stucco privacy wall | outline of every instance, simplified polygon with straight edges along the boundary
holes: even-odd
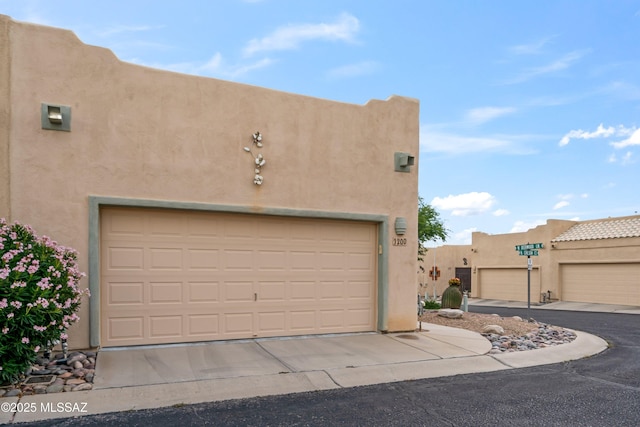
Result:
[[[83,44],[69,31],[21,23],[0,15],[0,55],[8,61],[1,61],[0,120],[11,120],[0,132],[3,183],[0,187],[0,215],[32,225],[37,231],[79,251],[81,270],[89,272],[89,200],[116,200],[124,203],[205,209],[229,209],[245,212],[310,216],[343,217],[369,215],[379,219],[380,256],[378,297],[384,304],[378,324],[389,331],[414,329],[417,216],[417,160],[410,173],[394,172],[394,152],[405,152],[418,157],[419,107],[417,100],[394,96],[385,101],[373,100],[364,105],[340,103],[224,81],[166,72],[121,62],[108,50]],[[71,106],[71,132],[43,130],[40,123],[40,106],[42,102]],[[263,134],[264,185],[253,185],[253,157],[242,149],[250,145],[255,131]],[[71,333],[71,346],[80,347],[89,345],[89,304],[82,304],[81,321]],[[391,246],[394,218],[407,218],[407,246]]]

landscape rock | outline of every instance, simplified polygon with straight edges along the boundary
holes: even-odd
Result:
[[[17,396],[21,394],[21,390],[17,388],[18,389],[13,389],[9,390],[5,393],[3,397],[10,397]]]
[[[72,392],[79,391],[91,390],[92,388],[92,384],[88,383],[85,382],[76,386],[71,389]]]
[[[500,335],[504,334],[504,328],[498,325],[486,325],[483,329],[483,333],[490,334],[496,334]]]
[[[538,323],[538,331],[530,332],[523,336],[506,336],[494,333],[482,333],[491,343],[492,347],[488,354],[494,354],[508,352],[524,351],[550,347],[571,342],[576,338],[576,334],[570,330],[557,328],[546,324]]]
[[[437,312],[439,316],[453,319],[462,318],[465,312],[459,309],[442,309]]]
[[[50,358],[43,356],[39,356],[36,361],[37,363],[29,367],[25,373],[25,377],[32,375],[56,375],[55,380],[50,384],[38,384],[34,385],[30,384],[20,383],[14,385],[9,388],[0,388],[0,397],[26,396],[37,394],[44,394],[66,392],[85,390],[91,390],[93,379],[95,375],[95,366],[97,359],[97,353],[93,351],[75,351],[68,354],[66,359],[62,353],[54,355]]]
[[[62,391],[64,387],[64,382],[54,382],[54,383],[50,385],[46,388],[46,392],[49,393],[57,393],[62,392]]]

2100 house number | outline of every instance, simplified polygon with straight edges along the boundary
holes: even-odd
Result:
[[[405,238],[393,238],[392,241],[392,245],[395,246],[406,246],[407,242],[407,239]]]

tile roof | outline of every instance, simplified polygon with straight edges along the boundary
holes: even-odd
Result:
[[[566,231],[552,240],[553,242],[603,239],[633,237],[640,237],[640,217],[633,217],[631,218],[602,220],[591,222],[585,222],[574,225]]]

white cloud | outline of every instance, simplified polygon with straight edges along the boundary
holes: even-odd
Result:
[[[472,242],[472,233],[478,231],[477,228],[473,227],[475,228],[469,228],[457,233],[454,233],[452,237],[452,244],[471,244]]]
[[[475,124],[481,124],[500,117],[506,115],[511,114],[517,111],[514,107],[481,107],[479,108],[472,109],[467,112],[466,116],[469,121]]]
[[[537,221],[530,222],[520,221],[516,221],[510,231],[510,233],[525,232],[540,225],[542,225],[546,224],[546,222],[541,220],[535,220]]]
[[[604,94],[610,94],[626,100],[636,100],[640,99],[640,86],[636,85],[636,84],[623,81],[614,81],[603,87],[598,91]]]
[[[443,126],[422,125],[420,129],[420,142],[421,150],[428,152],[437,152],[449,154],[461,155],[479,152],[497,152],[518,155],[523,155],[535,153],[535,150],[524,147],[517,142],[520,140],[527,140],[537,137],[528,135],[465,136],[440,130]]]
[[[250,56],[259,52],[279,50],[288,50],[297,49],[302,42],[312,40],[344,41],[352,42],[356,33],[358,32],[360,24],[358,19],[347,13],[343,13],[333,22],[329,23],[289,25],[278,28],[270,34],[262,38],[250,40],[244,50],[245,56]]]
[[[503,82],[503,84],[515,84],[524,82],[536,77],[564,70],[570,67],[574,63],[583,57],[588,51],[582,50],[584,51],[573,51],[550,63],[539,67],[535,67],[524,71],[519,75],[509,80]]]
[[[429,203],[436,208],[447,211],[451,211],[452,216],[466,216],[480,214],[489,210],[496,202],[495,197],[486,192],[472,192],[458,195],[450,195],[444,198],[436,197]]]
[[[557,197],[560,201],[556,203],[553,207],[553,210],[557,210],[565,207],[570,205],[569,199],[570,200],[571,200],[577,197],[584,199],[588,198],[589,197],[588,193],[583,193],[577,196],[576,195],[572,193],[567,193],[569,194],[559,194]]]
[[[345,65],[345,66],[335,68],[329,71],[328,73],[328,77],[335,78],[354,77],[368,74],[372,74],[378,68],[378,64],[373,61],[366,61],[357,63]]]
[[[622,141],[618,142],[610,143],[613,147],[618,149],[630,146],[640,145],[640,129],[630,129],[627,131],[633,131],[630,136],[630,137]]]
[[[531,43],[518,45],[513,46],[509,47],[509,51],[515,54],[521,55],[525,55],[538,54],[542,53],[543,47],[549,43],[555,36],[551,36],[542,39]]]
[[[97,35],[103,37],[107,37],[115,34],[137,32],[143,32],[152,30],[157,29],[161,29],[165,27],[161,26],[138,25],[117,25],[101,31],[96,32]]]
[[[154,68],[164,69],[181,73],[208,76],[216,76],[229,79],[234,79],[256,69],[264,68],[274,63],[274,60],[267,58],[262,59],[251,63],[230,65],[225,62],[221,54],[218,52],[207,61],[203,63],[192,62],[188,62],[169,64],[150,64],[134,59],[129,61],[137,64]]]
[[[610,163],[619,163],[624,166],[634,163],[635,163],[635,160],[631,157],[633,157],[633,153],[631,151],[627,151],[622,157],[618,158],[615,153],[613,153],[609,156],[608,161]]]
[[[620,148],[629,145],[634,145],[635,143],[628,144],[627,141],[633,141],[632,137],[638,139],[637,144],[640,144],[640,132],[635,128],[627,128],[621,125],[617,127],[610,126],[606,128],[601,123],[594,132],[583,131],[582,129],[572,130],[563,136],[559,143],[559,146],[563,146],[568,145],[571,139],[582,139],[605,138],[613,136],[626,136],[630,135],[632,136],[628,139],[619,143],[611,143],[616,148]],[[637,137],[633,136],[637,133]]]
[[[494,214],[492,215],[497,216],[505,216],[510,214],[510,212],[508,210],[504,209],[498,209],[492,213]]]

